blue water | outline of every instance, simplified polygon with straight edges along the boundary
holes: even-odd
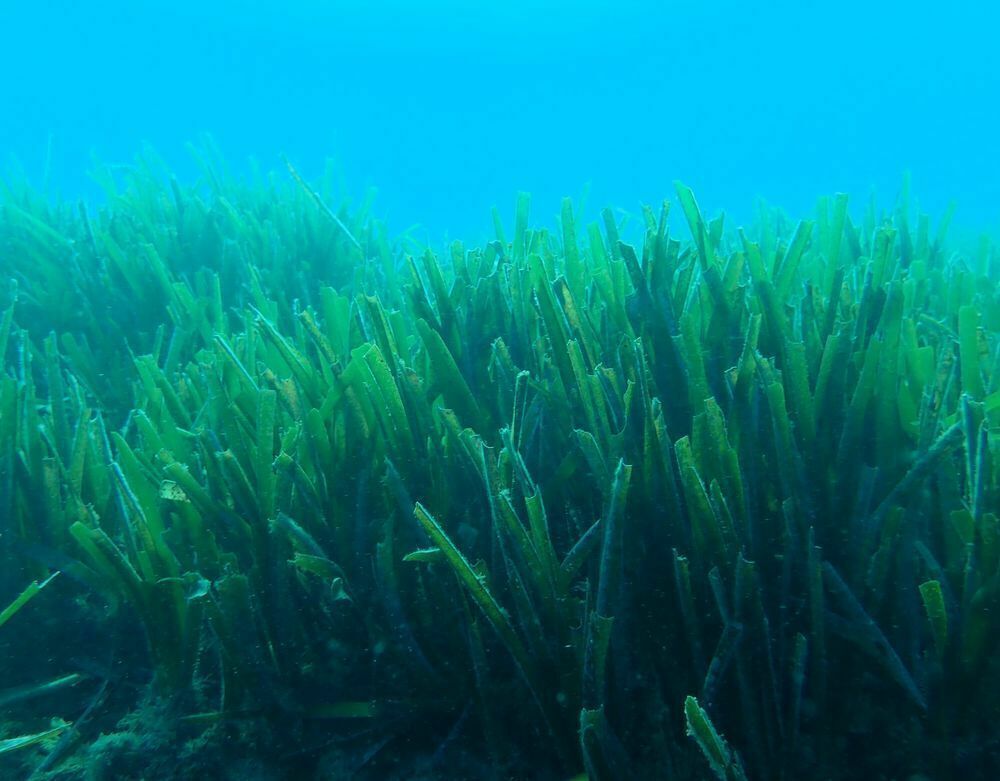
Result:
[[[874,186],[882,203],[891,206],[905,170],[910,171],[921,208],[937,216],[952,198],[960,204],[956,223],[976,231],[1000,226],[1000,47],[995,46],[1000,13],[984,0],[947,2],[644,2],[640,0],[477,3],[454,0],[341,2],[213,2],[0,0],[0,171],[16,171],[15,159],[31,180],[64,197],[97,197],[87,173],[93,153],[104,161],[129,163],[148,141],[185,180],[198,174],[184,144],[209,131],[238,171],[252,155],[264,169],[280,167],[280,153],[288,155],[307,177],[318,177],[328,156],[337,161],[347,192],[357,198],[369,184],[378,187],[377,212],[400,231],[417,222],[432,241],[459,235],[473,239],[489,233],[492,204],[510,213],[517,190],[532,191],[534,218],[553,223],[561,196],[583,197],[590,213],[609,203],[629,211],[671,195],[673,178],[690,183],[709,212],[725,208],[737,223],[749,221],[758,196],[802,215],[819,194],[848,190],[860,205]]]

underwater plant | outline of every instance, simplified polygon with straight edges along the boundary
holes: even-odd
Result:
[[[208,153],[201,184],[182,187],[147,153],[98,212],[50,204],[19,182],[0,201],[0,265],[9,284],[0,340],[0,492],[4,573],[63,571],[63,597],[35,629],[59,664],[101,687],[99,702],[66,685],[54,701],[75,729],[58,751],[38,741],[15,756],[36,778],[134,777],[129,753],[159,757],[155,777],[223,776],[221,756],[251,756],[276,777],[303,778],[771,778],[992,778],[1000,768],[1000,739],[995,732],[1000,682],[1000,350],[1000,256],[987,241],[970,254],[948,247],[946,219],[912,218],[907,192],[890,215],[870,207],[856,225],[843,195],[820,200],[814,218],[796,223],[765,209],[752,229],[727,232],[723,216],[707,221],[687,186],[674,187],[690,240],[672,236],[668,202],[624,223],[610,210],[579,232],[572,203],[564,200],[558,232],[531,228],[529,196],[518,197],[511,236],[495,212],[496,239],[479,248],[454,242],[445,253],[392,237],[367,209],[330,208],[329,187],[291,178],[238,182]],[[85,625],[74,653],[59,651],[74,621]],[[8,709],[6,720],[28,724],[38,714]],[[112,664],[92,664],[112,647]]]

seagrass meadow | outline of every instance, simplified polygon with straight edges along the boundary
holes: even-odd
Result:
[[[0,196],[0,608],[0,777],[12,779],[593,779],[877,779],[907,781],[998,778],[1000,762],[1000,253],[986,240],[969,248],[948,242],[948,219],[919,215],[905,192],[888,211],[833,195],[800,222],[765,208],[745,231],[703,216],[690,189],[677,182],[668,203],[582,225],[569,199],[550,226],[535,227],[524,194],[511,215],[493,213],[495,238],[481,246],[424,247],[375,220],[368,204],[336,204],[329,181],[306,183],[294,170],[239,180],[206,151],[201,182],[182,186],[148,154],[123,173],[99,172],[106,203],[54,203],[21,181],[7,181]]]

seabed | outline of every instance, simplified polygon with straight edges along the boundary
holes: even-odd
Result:
[[[809,220],[764,208],[746,231],[703,216],[689,188],[676,183],[671,202],[582,225],[567,198],[556,226],[534,226],[527,194],[518,197],[513,220],[495,211],[493,240],[433,249],[392,233],[363,206],[334,205],[328,181],[310,185],[294,170],[244,182],[206,152],[201,181],[182,186],[147,154],[122,176],[98,172],[107,198],[101,206],[51,201],[22,181],[7,181],[0,196],[0,601],[1,606],[0,777],[41,781],[120,779],[721,779],[992,780],[1000,773],[1000,253],[988,240],[968,248],[948,239],[949,213],[932,222],[903,195],[891,210],[856,209],[843,194],[821,199]]]

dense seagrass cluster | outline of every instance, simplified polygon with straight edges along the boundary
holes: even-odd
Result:
[[[455,242],[443,255],[392,235],[362,207],[335,211],[296,175],[237,182],[210,158],[198,187],[181,187],[145,157],[122,178],[105,174],[106,205],[52,204],[21,183],[8,184],[0,202],[0,604],[0,648],[5,662],[0,703],[0,761],[8,778],[348,778],[699,779],[995,778],[1000,769],[1000,255],[987,242],[967,255],[949,250],[942,225],[912,217],[906,194],[894,212],[850,219],[846,196],[820,200],[814,218],[796,224],[766,210],[746,233],[703,218],[690,190],[678,183],[675,199],[688,227],[682,240],[670,235],[667,204],[623,222],[608,211],[581,232],[566,200],[556,232],[530,227],[528,196],[519,197],[511,233],[494,214],[496,239],[479,248]]]

